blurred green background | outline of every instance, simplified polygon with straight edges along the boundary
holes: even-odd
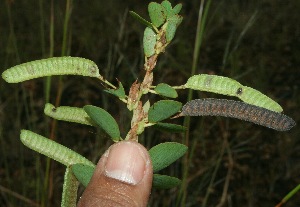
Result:
[[[266,0],[217,0],[208,1],[171,1],[172,5],[183,2],[182,14],[184,19],[177,32],[174,40],[160,57],[155,71],[154,84],[164,82],[173,85],[180,85],[185,83],[191,72],[199,11],[201,2],[208,10],[195,74],[206,73],[226,76],[236,79],[243,84],[257,89],[279,102],[284,109],[284,113],[290,116],[299,124],[300,88],[300,0]],[[188,139],[182,134],[171,134],[148,128],[139,140],[149,149],[160,142],[175,141],[189,145],[189,154],[163,172],[183,179],[183,186],[169,190],[153,190],[149,206],[226,206],[230,207],[243,206],[275,206],[291,190],[300,183],[300,131],[298,125],[289,132],[279,132],[249,123],[227,118],[207,117],[192,117]],[[148,20],[147,7],[149,1],[126,0],[122,1],[85,1],[1,0],[0,5],[0,57],[1,73],[7,68],[28,61],[55,56],[67,55],[84,57],[96,62],[105,78],[114,83],[119,79],[127,90],[136,78],[142,80],[144,59],[142,51],[142,38],[144,27],[129,15],[128,11],[133,10]],[[63,178],[65,167],[55,162],[50,162],[43,156],[23,146],[19,139],[20,129],[28,129],[48,137],[54,122],[43,114],[44,103],[48,102],[80,107],[89,104],[97,105],[109,111],[116,119],[123,134],[129,130],[130,115],[125,106],[114,97],[102,92],[103,86],[94,79],[68,76],[63,78],[53,77],[47,90],[47,79],[37,79],[19,84],[9,84],[0,79],[0,206],[60,206]],[[96,163],[99,158],[112,142],[106,134],[93,128],[70,123],[58,122],[54,136],[56,141],[75,150]],[[300,191],[284,206],[300,206]],[[224,97],[202,92],[194,92],[193,98],[216,97]],[[180,91],[178,101],[187,102],[187,91]],[[184,119],[177,119],[174,123],[182,124]],[[56,98],[61,90],[61,100]],[[149,96],[157,101],[160,97]]]

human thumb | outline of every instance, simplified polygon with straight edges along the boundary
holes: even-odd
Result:
[[[80,207],[100,207],[104,206],[106,207],[111,206],[118,207],[116,206],[129,207],[142,207],[147,206],[149,196],[151,190],[153,173],[151,161],[147,150],[139,143],[131,141],[122,141],[113,145],[103,154],[98,163],[90,182],[86,188],[77,206]]]

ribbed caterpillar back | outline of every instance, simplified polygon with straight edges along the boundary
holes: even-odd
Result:
[[[291,118],[281,113],[279,113],[260,107],[252,105],[242,102],[231,100],[207,98],[209,99],[199,99],[193,100],[185,104],[182,109],[180,116],[221,116],[235,118],[242,120],[247,121],[270,128],[280,131],[285,131],[289,130],[296,125],[295,121]]]

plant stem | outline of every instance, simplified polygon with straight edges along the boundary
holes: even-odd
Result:
[[[285,203],[293,196],[299,191],[300,191],[300,184],[298,185],[285,196],[280,203],[275,206],[276,207],[281,207],[283,203],[284,204]]]
[[[187,88],[183,85],[179,86],[172,86],[172,88],[177,89],[185,89]]]
[[[196,33],[195,44],[193,55],[193,59],[191,72],[190,76],[192,76],[195,74],[198,63],[199,54],[200,52],[200,48],[202,43],[205,26],[206,19],[211,1],[212,0],[207,0],[209,1],[205,4],[205,10],[204,7],[205,0],[201,0],[201,1],[198,14],[197,29]],[[189,156],[187,153],[184,157],[183,178],[182,185],[180,190],[179,197],[181,199],[180,204],[180,206],[184,206],[186,202],[187,190],[187,181],[189,165]],[[182,143],[183,143],[187,146],[189,146],[190,129],[190,117],[185,117],[184,120],[184,125],[187,129],[184,137]],[[188,94],[187,102],[191,100],[192,100],[193,94],[193,90],[189,89]],[[203,14],[203,9],[204,9],[204,13]]]
[[[207,203],[209,196],[211,192],[212,187],[216,177],[218,170],[220,166],[220,164],[222,160],[222,158],[224,154],[225,149],[227,146],[227,141],[228,140],[224,139],[222,146],[220,150],[220,154],[215,166],[215,168],[212,174],[210,182],[206,192],[206,194],[202,203],[202,207],[205,207]]]
[[[66,2],[66,6],[64,22],[63,31],[63,36],[61,52],[61,56],[66,56],[69,50],[68,49],[69,45],[66,43],[69,43],[68,39],[69,35],[69,29],[70,19],[72,11],[72,0],[67,0]],[[50,162],[47,166],[48,173],[50,170],[49,179],[48,196],[48,200],[52,200],[53,190],[53,168],[51,167],[51,161],[48,162]],[[59,78],[57,94],[55,104],[57,107],[60,103],[62,94],[63,84],[63,76],[60,76]],[[50,138],[51,140],[55,140],[55,134],[57,125],[57,121],[53,120],[51,124]]]

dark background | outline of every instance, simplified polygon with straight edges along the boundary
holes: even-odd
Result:
[[[148,148],[162,142],[175,141],[187,144],[189,148],[189,155],[162,172],[184,179],[183,187],[169,190],[153,190],[149,206],[217,206],[223,194],[225,201],[223,206],[275,206],[291,190],[300,183],[300,146],[298,125],[288,132],[278,132],[270,129],[233,119],[212,117],[198,118],[192,118],[189,139],[185,139],[183,134],[170,134],[149,128],[139,139]],[[116,83],[115,77],[122,82],[127,91],[134,80],[143,78],[143,67],[142,38],[144,27],[127,14],[130,9],[148,19],[147,10],[148,1],[127,0],[121,1],[72,1],[67,33],[66,49],[63,53],[63,28],[66,11],[66,1],[7,0],[0,2],[0,63],[1,73],[9,67],[28,61],[50,57],[50,27],[54,27],[53,56],[65,55],[78,56],[90,59],[96,62],[102,75],[111,82]],[[266,0],[253,1],[239,0],[214,0],[210,5],[203,37],[196,74],[205,73],[227,76],[236,79],[243,84],[257,89],[277,101],[283,108],[285,113],[299,123],[300,85],[300,26],[299,22],[300,0]],[[44,185],[46,173],[46,158],[22,145],[19,139],[20,129],[28,129],[45,136],[49,135],[51,120],[43,114],[45,99],[45,79],[37,79],[18,84],[9,84],[0,79],[0,206],[60,206],[64,167],[53,161],[50,172],[50,186]],[[177,32],[174,41],[160,57],[155,71],[154,84],[164,82],[173,85],[182,85],[190,77],[200,1],[172,1],[172,5],[179,2],[183,3],[182,15],[184,19]],[[58,88],[62,89],[61,105],[67,105],[80,107],[89,104],[97,105],[109,111],[116,119],[124,136],[128,131],[130,116],[125,106],[114,97],[102,92],[103,86],[94,79],[70,76],[63,78],[63,85],[58,84],[60,78],[52,77],[50,102],[55,103]],[[95,162],[112,143],[106,134],[93,128],[70,123],[58,122],[56,133],[56,141],[69,147]],[[300,191],[285,206],[300,206]],[[231,98],[200,92],[194,92],[194,98],[213,97]],[[187,91],[180,91],[178,100],[185,103],[187,99]],[[173,123],[183,124],[183,119],[177,119]],[[149,96],[157,101],[160,97]],[[54,8],[51,14],[51,1]]]

